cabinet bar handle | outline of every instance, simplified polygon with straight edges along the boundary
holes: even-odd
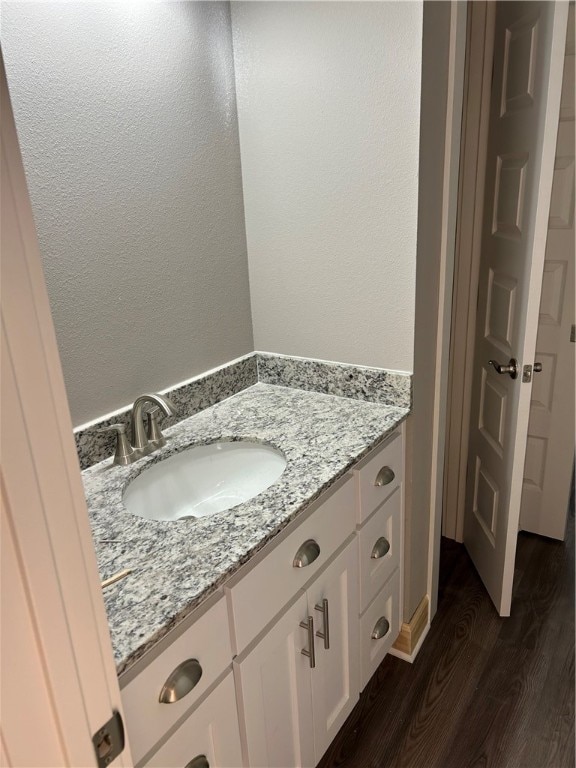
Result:
[[[197,659],[187,659],[175,668],[168,677],[161,690],[159,697],[160,703],[173,703],[180,700],[190,692],[197,684],[202,676],[203,671],[201,666]]]
[[[320,548],[317,542],[313,539],[309,539],[302,544],[295,555],[293,562],[293,567],[300,568],[308,566],[317,559],[320,554]]]
[[[375,486],[378,487],[384,486],[391,483],[395,479],[395,474],[393,470],[389,466],[385,466],[380,469],[377,475],[375,482]]]
[[[307,630],[308,636],[308,649],[302,649],[300,653],[309,658],[309,664],[310,668],[315,668],[314,622],[313,620],[313,616],[308,616],[306,621],[301,621],[299,625],[302,628]]]
[[[372,632],[371,637],[372,639],[377,640],[383,638],[388,632],[390,628],[389,622],[385,617],[381,617],[376,623]]]
[[[328,599],[324,598],[321,603],[315,605],[315,609],[323,614],[323,631],[317,631],[315,635],[324,641],[324,647],[327,651],[330,647],[329,622],[329,610]]]
[[[186,764],[185,768],[210,768],[209,762],[205,755],[202,754],[195,757],[189,762]]]
[[[380,537],[375,543],[372,550],[371,555],[371,559],[378,559],[384,557],[388,553],[390,549],[390,545],[388,541],[385,537]]]

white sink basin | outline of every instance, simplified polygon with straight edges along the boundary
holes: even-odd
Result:
[[[123,500],[128,511],[144,518],[161,521],[173,521],[188,517],[199,518],[229,509],[256,496],[275,482],[282,475],[287,463],[281,452],[270,446],[254,442],[240,441],[236,442],[219,442],[188,449],[159,462],[138,476],[125,490]]]

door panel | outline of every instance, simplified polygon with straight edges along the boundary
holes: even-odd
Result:
[[[524,472],[520,526],[524,530],[558,539],[564,539],[574,458],[575,384],[574,368],[575,364],[574,344],[569,340],[575,311],[574,168],[575,125],[574,118],[574,7],[572,3],[568,27],[573,37],[567,40],[557,142],[537,336],[536,359],[542,363],[542,372],[535,375],[531,398],[526,461]]]
[[[490,110],[476,336],[464,531],[464,542],[500,614],[509,616],[528,422],[531,384],[522,382],[522,366],[534,363],[538,310],[551,191],[554,150],[560,104],[560,79],[562,70],[567,8],[566,4],[541,2],[502,2],[497,4],[494,33],[494,66]],[[518,360],[519,376],[497,373],[490,360],[506,366],[513,357]]]
[[[352,710],[358,700],[360,687],[359,670],[358,574],[358,542],[355,537],[344,550],[308,590],[308,613],[313,616],[316,630],[316,666],[312,673],[312,692],[314,719],[315,758],[318,762]],[[317,633],[325,634],[326,618],[319,609],[323,604],[323,600],[327,600],[329,637],[329,648],[325,649],[325,642]]]
[[[245,726],[248,764],[254,768],[285,768],[289,766],[310,767],[314,765],[314,752],[312,718],[312,707],[309,659],[300,652],[307,647],[306,631],[299,626],[307,617],[307,598],[303,593],[295,604],[289,608],[250,653],[240,662],[234,660],[234,671],[242,704],[242,714]]]

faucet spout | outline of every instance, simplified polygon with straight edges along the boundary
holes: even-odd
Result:
[[[150,451],[151,447],[149,443],[144,424],[143,415],[143,411],[145,404],[149,403],[158,406],[165,416],[172,416],[176,414],[176,409],[174,405],[167,397],[157,394],[145,394],[138,397],[134,402],[131,415],[131,432],[132,442],[134,449],[144,455]]]

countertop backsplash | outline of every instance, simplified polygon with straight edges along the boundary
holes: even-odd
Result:
[[[254,352],[163,391],[176,405],[178,415],[162,420],[162,429],[169,427],[246,389],[259,382],[402,408],[410,408],[412,395],[412,374],[382,369],[260,352]],[[85,469],[113,455],[115,436],[111,433],[98,433],[97,429],[115,423],[129,423],[131,407],[127,406],[111,415],[76,428],[74,432],[81,470]],[[144,391],[135,393],[135,398],[141,395]]]

